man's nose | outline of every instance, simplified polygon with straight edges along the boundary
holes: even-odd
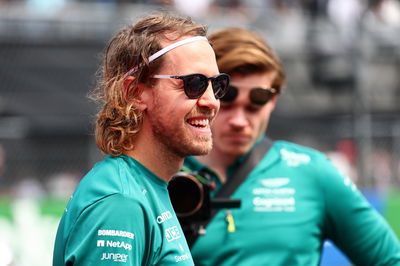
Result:
[[[198,105],[202,106],[207,107],[210,109],[213,109],[218,110],[220,105],[220,104],[219,100],[217,100],[214,94],[214,92],[212,86],[210,81],[206,90],[202,96],[198,99]]]
[[[236,128],[242,128],[248,125],[248,120],[244,109],[239,107],[233,110],[228,121],[228,123],[232,126]]]

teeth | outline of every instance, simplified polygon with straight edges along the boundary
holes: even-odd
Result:
[[[205,127],[209,125],[209,120],[207,119],[204,119],[200,120],[195,120],[190,122],[191,125]]]

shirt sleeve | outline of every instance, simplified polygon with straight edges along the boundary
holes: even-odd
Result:
[[[154,240],[154,231],[149,223],[148,214],[145,209],[139,202],[119,194],[114,194],[99,201],[86,208],[81,214],[72,228],[67,241],[65,253],[65,265],[83,265],[148,265],[155,251],[151,247]]]
[[[323,195],[325,202],[326,212],[325,221],[326,237],[332,240],[336,245],[340,249],[357,265],[400,265],[400,245],[398,240],[394,233],[382,216],[370,205],[349,178],[344,176],[333,166],[329,160],[325,158],[319,165],[319,172],[323,174],[321,180]]]

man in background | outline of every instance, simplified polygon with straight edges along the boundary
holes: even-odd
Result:
[[[239,265],[319,265],[324,241],[330,239],[357,265],[400,265],[400,248],[398,240],[386,222],[368,203],[352,182],[335,168],[325,155],[312,149],[284,141],[264,140],[269,120],[285,82],[284,70],[279,59],[259,34],[244,29],[236,28],[228,28],[209,35],[209,39],[216,54],[219,70],[231,76],[230,90],[221,100],[221,107],[215,122],[212,127],[213,139],[213,150],[206,156],[190,157],[185,160],[185,167],[195,172],[207,172],[216,185],[213,195],[233,181],[232,177],[261,145],[265,145],[265,151],[252,169],[230,196],[235,199],[241,199],[241,207],[237,209],[223,209],[217,212],[206,228],[206,234],[198,237],[192,248],[192,254],[196,265],[218,266]]]

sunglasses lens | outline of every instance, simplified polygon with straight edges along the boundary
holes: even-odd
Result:
[[[229,87],[229,82],[230,78],[229,75],[225,74],[219,74],[219,75],[215,77],[212,81],[212,85],[215,97],[217,98],[215,99],[220,99],[225,96],[227,92]]]
[[[236,98],[238,94],[238,88],[237,88],[233,86],[228,86],[227,92],[225,94],[220,100],[224,102],[233,102]]]
[[[184,77],[184,86],[185,94],[191,99],[196,99],[200,97],[205,91],[207,88],[208,84],[208,80],[206,76],[199,74],[195,74],[191,75],[188,75]]]
[[[265,104],[272,98],[273,94],[270,90],[265,89],[261,88],[255,88],[251,90],[250,93],[249,98],[250,96],[250,101],[254,104],[259,105],[263,105]]]

